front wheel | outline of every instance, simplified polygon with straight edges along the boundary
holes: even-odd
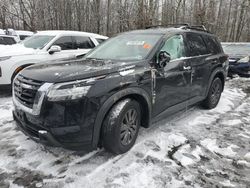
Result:
[[[222,82],[220,78],[216,77],[213,81],[211,85],[206,99],[204,100],[202,105],[206,108],[208,109],[212,109],[216,107],[219,102],[221,96],[223,85],[222,87]]]
[[[125,99],[115,104],[106,117],[103,123],[102,132],[102,143],[105,149],[113,153],[117,154],[121,154],[126,152],[131,149],[135,142],[138,134],[139,128],[141,124],[141,109],[139,104],[137,101],[130,99]]]

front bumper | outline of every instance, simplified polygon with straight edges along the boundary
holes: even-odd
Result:
[[[92,146],[92,142],[93,126],[92,122],[89,118],[94,117],[94,113],[88,113],[88,111],[84,111],[90,116],[87,118],[85,118],[85,113],[79,108],[83,107],[81,102],[72,102],[71,106],[67,102],[59,104],[57,103],[51,103],[45,102],[40,115],[36,116],[24,111],[16,106],[13,112],[13,116],[17,126],[28,136],[33,140],[48,146],[61,147],[72,150],[81,150],[88,151],[94,149]]]
[[[21,120],[23,116],[18,113],[13,111],[13,117],[15,121],[17,126],[22,132],[33,140],[37,142],[43,143],[44,145],[53,146],[57,147],[62,146],[48,131],[43,128],[36,125],[30,125]]]

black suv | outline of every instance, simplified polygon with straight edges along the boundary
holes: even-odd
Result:
[[[13,114],[18,126],[22,131],[33,139],[42,143],[54,146],[61,146],[71,149],[94,149],[101,146],[116,154],[127,152],[134,144],[140,127],[150,127],[152,122],[158,120],[166,115],[200,102],[208,109],[214,108],[218,103],[223,90],[228,67],[228,58],[224,53],[220,44],[215,36],[200,28],[188,26],[182,26],[177,28],[155,28],[133,31],[121,34],[108,40],[87,54],[84,59],[58,63],[37,65],[26,68],[17,75],[14,81],[13,92],[13,100],[15,108]]]

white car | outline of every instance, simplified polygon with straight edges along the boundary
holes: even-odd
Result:
[[[85,54],[100,43],[108,38],[108,37],[96,34],[84,32],[70,31],[41,31],[36,34],[25,40],[21,43],[10,46],[0,46],[0,85],[10,85],[13,79],[18,72],[24,68],[28,66],[46,61],[51,61],[64,58],[68,58]]]

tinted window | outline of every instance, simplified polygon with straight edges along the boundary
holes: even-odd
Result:
[[[209,54],[209,53],[206,46],[204,41],[202,37],[200,35],[191,33],[187,33],[187,42],[189,47],[189,51],[188,56],[197,56],[202,55]]]
[[[13,38],[5,37],[4,38],[4,39],[6,43],[7,44],[11,45],[16,43],[14,39]]]
[[[26,38],[30,36],[26,35],[19,35],[20,40],[24,40]]]
[[[62,50],[70,50],[74,49],[72,38],[73,37],[67,36],[63,37],[62,37],[57,40],[53,45],[57,45],[61,47]]]
[[[5,41],[3,37],[0,37],[0,44],[5,44]]]
[[[0,44],[9,45],[15,44],[16,43],[14,39],[9,37],[0,37]]]
[[[215,37],[207,36],[203,36],[204,39],[208,48],[208,51],[213,54],[216,54],[221,53],[221,49]]]
[[[182,35],[178,35],[174,36],[168,39],[165,43],[161,50],[161,51],[165,51],[169,53],[171,57],[171,60],[180,58],[185,56],[184,44]]]
[[[76,43],[75,46],[76,49],[87,49],[94,48],[95,46],[89,37],[75,36],[74,38]]]
[[[106,40],[107,39],[102,39],[96,38],[96,39],[98,42],[100,44]]]

